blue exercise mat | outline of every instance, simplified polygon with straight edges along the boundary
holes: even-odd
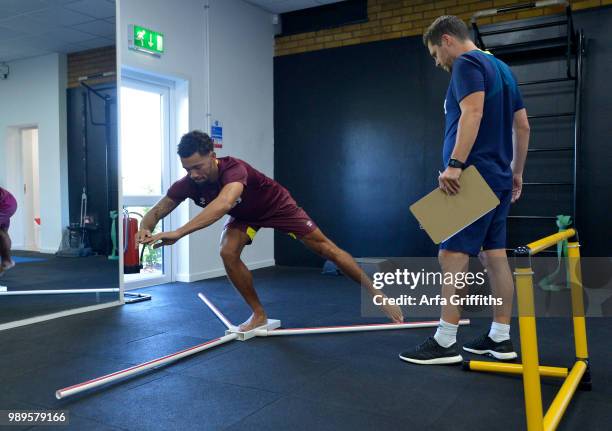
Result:
[[[48,259],[42,258],[36,258],[26,257],[12,256],[12,260],[16,263],[26,263],[39,262],[47,260]]]

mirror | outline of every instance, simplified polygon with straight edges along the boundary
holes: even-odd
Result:
[[[0,9],[0,165],[0,250],[2,257],[0,276],[0,328],[19,325],[40,317],[69,312],[86,307],[99,307],[119,301],[119,258],[117,231],[118,190],[117,179],[117,99],[114,1],[98,1],[93,8],[90,2],[14,2]]]

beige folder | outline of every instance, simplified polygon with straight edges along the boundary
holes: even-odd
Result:
[[[448,195],[438,188],[410,206],[410,210],[417,219],[422,227],[428,234],[435,244],[439,244],[457,233],[498,206],[500,201],[474,166],[470,166],[463,171],[459,179],[460,187],[459,193],[455,195]]]

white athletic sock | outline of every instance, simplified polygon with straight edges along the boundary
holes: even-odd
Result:
[[[510,325],[494,322],[492,322],[490,330],[488,336],[494,341],[498,343],[510,339]]]
[[[434,338],[439,345],[445,348],[450,346],[456,342],[456,338],[458,326],[447,322],[442,319],[440,319],[439,325],[435,334]]]

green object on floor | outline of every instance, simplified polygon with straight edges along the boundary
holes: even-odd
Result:
[[[545,291],[555,291],[568,290],[570,289],[569,278],[566,272],[565,283],[557,281],[562,271],[567,268],[563,264],[563,258],[567,256],[567,249],[568,241],[565,239],[557,244],[557,255],[558,261],[556,270],[552,273],[546,276],[539,281],[538,286]],[[566,231],[572,224],[571,216],[562,215],[558,215],[556,222],[560,232]]]

